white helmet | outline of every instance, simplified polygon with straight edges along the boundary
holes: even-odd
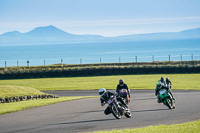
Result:
[[[103,96],[106,92],[106,89],[105,88],[101,88],[100,90],[99,88],[99,95]]]

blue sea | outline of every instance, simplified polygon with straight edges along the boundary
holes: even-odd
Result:
[[[194,39],[190,40],[170,40],[156,41],[134,42],[127,42],[105,43],[91,43],[69,44],[65,44],[43,45],[32,45],[10,46],[0,46],[0,67],[5,67],[5,61],[7,66],[27,66],[27,59],[29,62],[29,66],[48,65],[61,63],[68,64],[83,64],[96,63],[100,63],[137,62],[167,61],[168,61],[170,55],[170,61],[177,61],[184,60],[182,61],[196,60],[200,60],[200,39]]]

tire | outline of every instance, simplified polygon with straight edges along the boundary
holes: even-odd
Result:
[[[174,108],[172,106],[172,101],[171,100],[167,98],[166,100],[165,98],[166,102],[166,106],[170,109]]]
[[[171,109],[175,109],[175,102],[173,100],[173,108]]]
[[[120,119],[121,117],[120,112],[119,114],[118,109],[117,111],[113,105],[111,107],[111,111],[113,115],[116,119]]]

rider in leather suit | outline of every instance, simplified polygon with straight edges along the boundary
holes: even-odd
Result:
[[[119,94],[119,91],[122,89],[126,89],[128,93],[129,97],[129,103],[130,101],[130,90],[127,85],[128,84],[125,84],[123,79],[121,79],[119,80],[119,84],[118,84],[116,89],[116,93]]]
[[[161,102],[158,96],[159,90],[164,88],[165,89],[171,94],[173,100],[175,100],[175,98],[173,96],[172,92],[170,88],[171,88],[169,84],[169,83],[172,84],[170,80],[169,81],[169,77],[168,79],[167,77],[165,82],[164,77],[160,77],[162,78],[157,82],[155,91],[155,95],[156,95],[158,99],[158,103],[160,103]]]
[[[158,96],[159,90],[163,88],[166,89],[167,87],[166,83],[164,79],[164,77],[160,77],[162,78],[156,83],[155,95],[157,96],[158,100],[158,101],[156,102],[161,103],[160,98]]]
[[[109,91],[105,91],[107,90],[105,88],[101,88],[100,90],[99,88],[99,95],[101,95],[100,99],[101,105],[102,106],[104,106],[108,100],[109,100],[111,96],[115,95],[115,94]],[[121,97],[117,97],[118,102],[119,100],[124,106],[125,104],[125,106],[128,110],[128,107],[124,101],[123,101]],[[105,112],[104,110],[105,115],[107,115],[111,113],[109,106],[105,109]]]
[[[166,83],[168,92],[170,93],[173,99],[174,101],[175,99],[172,93],[171,87],[172,83],[169,78],[166,78]]]

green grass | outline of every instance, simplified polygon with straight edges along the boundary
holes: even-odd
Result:
[[[152,126],[145,127],[143,128],[132,129],[116,130],[108,131],[104,131],[92,132],[95,133],[200,133],[200,120],[196,121],[190,122],[180,124],[168,125]]]
[[[77,99],[88,98],[92,96],[74,96],[72,97],[60,97],[58,98],[44,99],[31,100],[27,101],[16,102],[8,103],[1,103],[0,106],[0,112],[1,116],[3,114],[19,111],[33,108],[41,106],[49,105],[50,104],[54,104],[60,102],[68,101],[71,100],[75,100]]]
[[[85,96],[78,96],[76,97],[62,97],[58,98],[44,99],[31,100],[25,101],[16,102],[8,103],[0,103],[0,114],[4,114],[18,111],[23,110],[24,110],[41,106],[52,104],[65,101],[78,99],[85,98],[89,98]],[[19,96],[35,95],[39,95],[46,94],[34,88],[30,87],[19,86],[5,85],[0,85],[0,98],[10,97]]]
[[[37,90],[89,90],[98,89],[103,87],[107,89],[115,89],[119,79],[124,79],[128,85],[130,89],[155,89],[155,85],[157,81],[162,76],[170,78],[173,84],[173,89],[196,90],[200,90],[200,74],[150,74],[148,75],[129,75],[107,76],[80,77],[64,78],[52,78],[30,79],[26,79],[4,80],[0,80],[0,97],[6,97],[24,95],[37,95],[43,92]],[[187,123],[171,125],[149,126],[149,127],[134,129],[116,130],[104,132],[107,133],[111,133],[115,132],[120,133],[126,132],[147,133],[156,132],[154,133],[167,132],[179,133],[186,132],[199,133],[200,129],[200,121],[196,121]],[[88,98],[86,97],[62,97],[54,99],[42,99],[26,101],[11,103],[4,103],[0,104],[0,114],[4,114],[32,108],[47,105],[65,101],[83,98]]]
[[[36,95],[41,95],[46,94],[34,88],[28,87],[18,86],[4,85],[0,85],[0,98],[11,97],[17,96],[21,96]]]
[[[194,90],[200,90],[200,74],[151,74],[147,75],[128,75],[108,76],[101,76],[81,77],[76,77],[56,78],[51,78],[31,79],[25,79],[5,80],[0,80],[0,85],[11,85],[29,87],[35,88],[39,90],[89,90],[98,89],[103,87],[107,89],[116,89],[119,79],[124,79],[125,81],[128,85],[130,89],[155,89],[156,82],[160,79],[161,76],[168,77],[170,78],[173,84],[172,89]]]

